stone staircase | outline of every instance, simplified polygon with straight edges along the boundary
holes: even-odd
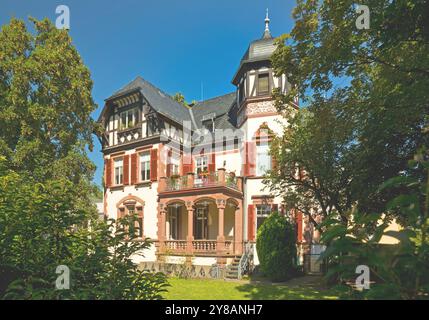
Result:
[[[238,278],[238,269],[241,256],[236,256],[233,261],[232,263],[226,271],[225,278],[227,280],[237,280]]]

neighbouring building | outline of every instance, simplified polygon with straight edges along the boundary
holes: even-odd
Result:
[[[274,87],[286,92],[289,88],[286,76],[275,77],[269,59],[275,49],[274,40],[269,29],[269,19],[267,14],[262,38],[251,42],[240,62],[232,80],[236,91],[188,106],[177,102],[170,96],[143,78],[138,77],[105,100],[105,105],[99,120],[106,130],[100,138],[105,162],[104,179],[104,214],[109,218],[118,218],[131,213],[138,214],[140,237],[149,237],[154,241],[152,247],[145,252],[141,262],[157,262],[167,264],[185,264],[198,266],[227,265],[236,264],[253,255],[253,263],[258,264],[257,255],[252,245],[255,241],[258,227],[272,211],[283,211],[280,198],[276,198],[265,189],[262,181],[266,173],[274,164],[268,151],[271,138],[275,135],[281,135],[285,119],[277,113],[271,93]],[[294,214],[293,218],[297,225],[298,243],[306,242],[305,233],[308,227],[300,214]],[[298,108],[297,103],[290,108]]]

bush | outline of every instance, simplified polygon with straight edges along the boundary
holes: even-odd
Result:
[[[273,281],[281,281],[286,280],[294,276],[296,271],[296,260],[297,256],[296,243],[296,236],[294,227],[284,216],[280,216],[278,213],[274,213],[269,217],[267,218],[258,231],[256,244],[258,256],[262,273]]]

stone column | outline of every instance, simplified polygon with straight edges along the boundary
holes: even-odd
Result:
[[[167,187],[167,178],[165,177],[160,177],[159,183],[158,186],[158,192],[162,192],[166,191]]]
[[[219,168],[217,169],[218,175],[218,183],[221,185],[225,185],[226,183],[226,170],[223,168]]]
[[[187,172],[187,188],[193,188],[194,186],[194,174],[193,172],[189,172],[188,174]]]
[[[225,253],[225,246],[224,225],[224,213],[225,209],[226,201],[222,199],[218,199],[216,202],[218,210],[218,232],[216,249],[218,255],[217,259],[217,263],[222,265],[226,264],[226,258],[224,257]]]
[[[158,245],[158,254],[160,253],[164,253],[165,251],[165,242],[166,236],[165,232],[166,226],[166,220],[167,208],[164,204],[160,203],[158,209],[158,221],[157,225],[158,231],[157,229]]]
[[[193,250],[192,241],[194,240],[193,231],[193,225],[194,209],[193,202],[189,201],[186,204],[186,206],[188,214],[188,226],[187,242],[187,250],[186,250],[188,254],[192,254]]]
[[[224,250],[225,243],[224,228],[224,219],[225,203],[226,201],[222,199],[218,199],[217,201],[218,215],[218,226],[217,247],[217,251],[221,254]]]
[[[243,213],[244,215],[243,208],[243,200],[239,201],[239,206],[235,208],[235,214],[234,212],[235,217],[234,232],[234,251],[235,255],[241,255],[243,251]]]

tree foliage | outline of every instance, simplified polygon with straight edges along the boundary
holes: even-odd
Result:
[[[89,71],[74,47],[67,31],[56,29],[48,19],[40,21],[31,18],[35,28],[35,35],[28,31],[23,21],[14,19],[0,31],[0,298],[13,299],[158,299],[166,284],[164,275],[139,270],[132,259],[151,245],[149,239],[136,241],[134,233],[129,232],[134,225],[133,216],[117,223],[100,221],[92,200],[100,192],[92,182],[95,167],[86,154],[86,148],[92,149],[92,134],[101,130],[89,116],[96,106],[91,98],[92,82]],[[71,290],[55,290],[55,281],[58,276],[55,272],[58,265],[66,265],[70,268]]]
[[[287,280],[296,274],[296,260],[297,256],[296,247],[296,233],[292,224],[288,221],[286,217],[282,216],[275,212],[269,216],[259,228],[258,230],[256,247],[257,246],[258,257],[262,273],[272,280],[277,281]]]
[[[272,174],[274,180],[273,189],[282,194],[286,186],[293,186],[297,192],[290,191],[286,196],[291,200],[295,195],[297,206],[304,210],[315,202],[326,213],[330,207],[347,223],[346,211],[357,205],[360,212],[380,212],[395,194],[390,190],[379,190],[378,185],[407,169],[407,162],[420,146],[427,144],[428,137],[422,129],[427,127],[429,71],[429,34],[424,15],[425,1],[366,1],[370,11],[370,30],[358,30],[355,25],[357,15],[353,1],[333,1],[299,0],[294,11],[295,26],[290,34],[284,35],[278,40],[278,47],[271,59],[277,74],[286,73],[291,84],[291,90],[285,95],[275,92],[278,109],[282,111],[292,126],[286,129],[284,138],[274,144],[273,153],[278,159],[281,170]],[[298,95],[306,107],[293,111],[287,106]],[[297,181],[292,174],[294,168],[305,173],[307,179]]]
[[[358,15],[355,2],[350,0],[338,1],[298,0],[293,13],[295,25],[291,33],[279,37],[272,61],[276,75],[286,74],[291,85],[288,93],[274,92],[277,109],[283,113],[290,125],[284,129],[284,136],[276,138],[271,151],[278,164],[267,182],[272,190],[283,196],[286,204],[307,214],[316,227],[325,234],[322,239],[340,257],[342,252],[354,252],[357,259],[370,260],[380,269],[382,264],[374,262],[378,258],[370,244],[379,238],[387,224],[395,217],[404,229],[401,247],[407,246],[413,236],[408,230],[419,228],[412,220],[413,211],[403,209],[407,205],[422,206],[421,198],[415,194],[411,198],[409,186],[400,183],[393,188],[379,188],[384,183],[399,176],[414,177],[420,182],[426,179],[424,170],[409,167],[408,162],[420,148],[429,145],[427,132],[429,104],[429,28],[427,24],[427,3],[423,0],[412,1],[406,0],[388,1],[370,0],[363,2],[370,9],[370,28],[361,30],[355,26]],[[397,255],[388,254],[389,261],[382,267],[392,275],[381,277],[387,286],[414,278],[392,266],[409,259],[407,268],[419,268],[416,274],[420,275],[427,267],[420,255],[409,255],[400,262]],[[402,284],[398,294],[402,297],[416,296],[423,286],[411,287]],[[288,107],[298,96],[304,107],[297,109]],[[325,218],[320,226],[311,217],[316,212]],[[394,209],[392,203],[403,204]],[[341,269],[348,264],[340,263]],[[336,238],[342,234],[341,241]]]

